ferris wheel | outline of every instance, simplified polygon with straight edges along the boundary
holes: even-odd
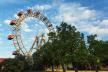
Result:
[[[29,49],[29,50],[26,49],[24,43],[22,39],[21,32],[21,26],[23,21],[27,18],[32,17],[36,18],[44,23],[47,28],[49,31],[50,32],[54,32],[54,29],[51,22],[49,21],[47,17],[40,12],[38,11],[33,11],[32,9],[28,9],[26,12],[22,11],[21,11],[17,14],[18,18],[13,20],[11,20],[10,25],[11,25],[12,33],[13,34],[8,35],[8,40],[13,40],[13,44],[16,50],[16,51],[13,52],[13,55],[17,56],[21,55],[26,57],[25,58],[29,61],[32,61],[33,63],[32,58],[33,50],[40,49],[42,45],[46,42],[45,38],[43,34],[37,35],[35,36],[35,40],[34,40],[32,45]]]

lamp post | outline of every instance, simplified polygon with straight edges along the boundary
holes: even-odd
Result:
[[[98,58],[96,61],[96,72],[99,72],[99,66],[100,60]]]

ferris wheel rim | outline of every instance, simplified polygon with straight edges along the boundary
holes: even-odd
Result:
[[[26,12],[20,11],[18,14],[19,18],[14,20],[16,21],[16,25],[12,26],[12,32],[15,36],[14,40],[13,38],[13,43],[17,42],[18,43],[14,44],[14,47],[19,47],[15,49],[21,50],[20,51],[24,54],[22,55],[27,55],[24,53],[27,53],[27,51],[22,40],[21,33],[19,32],[21,27],[19,27],[23,24],[21,22],[25,20],[26,18],[31,17],[38,19],[43,22],[49,31],[50,32],[54,32],[54,29],[51,22],[50,22],[48,18],[38,11],[32,12],[32,10],[31,12],[29,8],[28,12],[24,13]],[[21,14],[22,12],[22,16]],[[22,49],[23,49],[23,50],[22,51]]]

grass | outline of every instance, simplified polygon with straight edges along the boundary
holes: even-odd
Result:
[[[94,70],[80,70],[77,72],[97,72]],[[65,72],[76,72],[73,70],[68,70]],[[62,72],[62,70],[58,71],[54,71],[57,72]],[[98,71],[101,72],[108,72],[108,71]],[[45,71],[48,72],[53,72],[51,71]]]

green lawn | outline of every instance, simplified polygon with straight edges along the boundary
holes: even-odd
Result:
[[[96,71],[84,70],[80,70],[77,72],[96,72]],[[65,71],[68,72],[76,72],[73,70],[67,70],[69,71]],[[63,72],[61,70],[59,71],[54,71],[57,72]],[[98,71],[101,72],[108,72],[108,71]],[[46,72],[50,72],[52,71],[48,71]]]

